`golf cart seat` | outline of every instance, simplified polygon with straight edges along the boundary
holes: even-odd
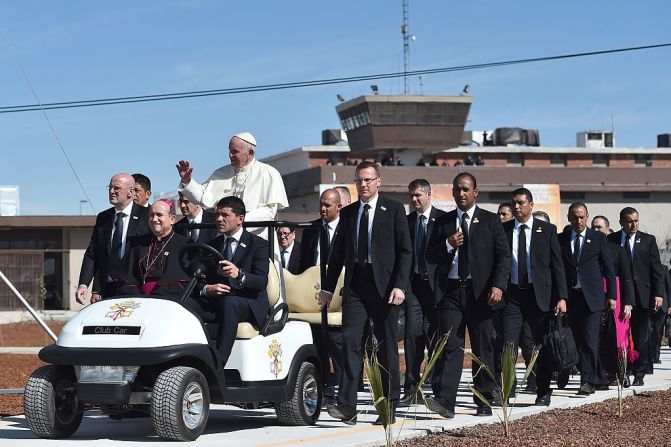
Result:
[[[304,321],[313,324],[321,324],[321,314],[316,296],[321,287],[320,272],[320,266],[314,266],[309,268],[302,273],[297,275],[293,275],[285,269],[283,273],[284,277],[287,303],[289,307],[289,320]],[[327,313],[329,326],[342,326],[342,290],[344,283],[344,268],[337,283],[332,301]]]
[[[284,310],[284,314],[288,313],[286,309],[286,304],[283,303],[276,307],[280,297],[280,285],[278,273],[273,262],[269,263],[268,283],[266,287],[266,291],[268,296],[269,308],[269,315],[268,320],[264,328],[264,336],[277,331],[272,330],[275,326],[279,326],[279,330],[283,326],[287,319],[286,315],[278,321],[274,321],[279,312]],[[258,327],[248,322],[240,322],[237,327],[236,339],[250,339],[260,334],[261,332]]]

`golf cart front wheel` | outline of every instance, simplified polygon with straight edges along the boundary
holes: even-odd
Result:
[[[288,402],[282,402],[275,405],[276,413],[277,417],[282,424],[295,426],[302,425],[313,425],[318,419],[321,408],[322,394],[322,389],[319,377],[316,371],[315,365],[309,362],[303,362],[298,372],[294,388],[294,392],[291,398]]]
[[[210,402],[209,388],[206,380],[201,372],[196,369],[188,367],[174,367],[162,372],[158,377],[153,387],[150,409],[153,427],[159,437],[170,440],[183,441],[192,441],[198,438],[204,430],[207,422]]]
[[[69,437],[78,429],[83,417],[83,412],[80,408],[74,386],[76,379],[73,368],[68,367],[51,365],[47,365],[39,368],[33,372],[29,378],[25,388],[24,401],[24,409],[27,425],[38,437],[50,439],[60,439]]]

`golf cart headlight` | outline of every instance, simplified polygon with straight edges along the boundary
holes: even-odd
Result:
[[[110,366],[108,365],[102,366],[79,365],[75,367],[78,382],[93,382],[97,383],[104,382],[123,382],[132,383],[136,376],[140,366]]]

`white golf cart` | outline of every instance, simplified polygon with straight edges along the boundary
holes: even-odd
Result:
[[[77,430],[86,410],[99,408],[112,418],[118,419],[144,413],[150,415],[154,429],[160,438],[183,441],[194,440],[202,434],[207,422],[210,403],[234,405],[243,408],[274,407],[280,423],[291,425],[312,425],[318,420],[322,403],[322,365],[309,322],[293,320],[288,322],[289,308],[286,302],[278,302],[282,277],[271,262],[267,290],[270,304],[268,322],[261,329],[244,322],[238,326],[237,339],[224,370],[213,340],[216,328],[204,324],[178,301],[135,296],[107,299],[87,306],[64,326],[56,343],[42,349],[38,357],[49,364],[34,371],[26,384],[24,409],[27,425],[41,438],[67,438]],[[192,244],[185,247],[179,258],[184,270],[193,278],[181,298],[185,299],[202,276],[215,270],[221,256],[212,246]],[[295,292],[298,277],[290,277],[292,293],[302,293],[313,302],[316,284],[309,284],[300,292]],[[254,226],[265,225],[275,227],[287,222],[257,222]]]

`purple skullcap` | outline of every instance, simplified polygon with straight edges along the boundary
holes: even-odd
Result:
[[[157,200],[165,203],[168,204],[172,212],[174,213],[176,212],[176,208],[175,205],[170,199],[163,198],[161,199]]]

